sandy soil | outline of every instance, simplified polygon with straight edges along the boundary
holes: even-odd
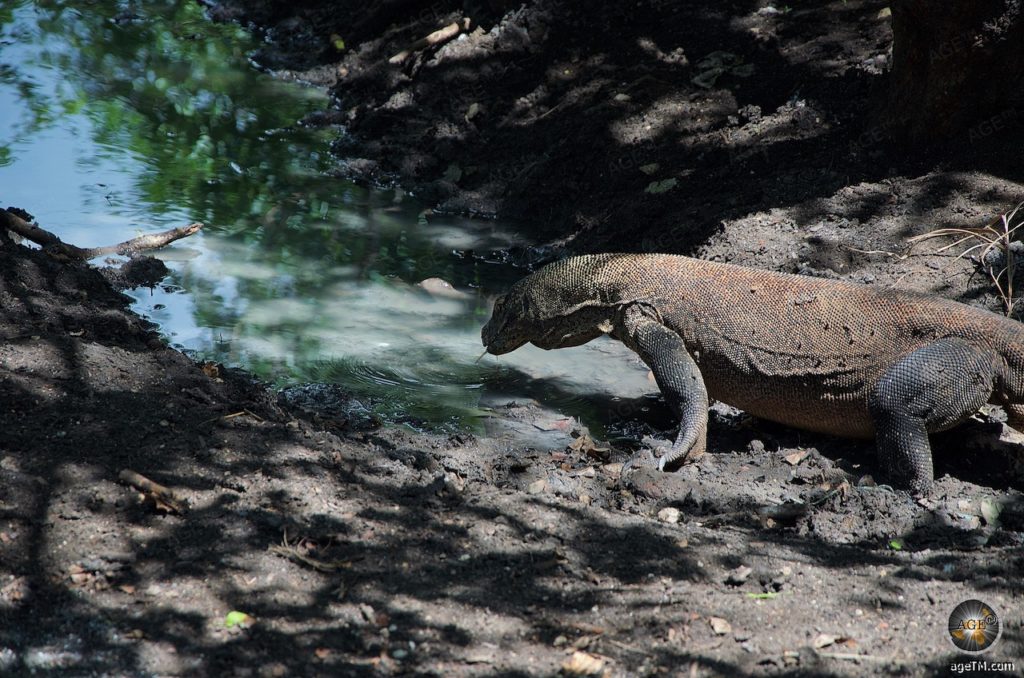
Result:
[[[0,240],[0,673],[88,675],[752,675],[934,675],[965,659],[947,640],[947,616],[960,601],[979,597],[999,611],[1005,629],[986,661],[1016,660],[1016,674],[1024,673],[1024,473],[1020,443],[993,411],[936,440],[938,483],[921,501],[877,486],[872,445],[817,436],[758,421],[718,404],[712,409],[709,456],[675,474],[621,469],[631,452],[588,443],[529,448],[514,439],[416,435],[303,411],[238,373],[194,362],[165,346],[97,272]],[[769,268],[928,290],[998,310],[1000,301],[974,260],[930,242],[906,258],[907,238],[939,226],[981,225],[1020,197],[1019,131],[978,126],[943,148],[895,152],[864,126],[890,41],[881,2],[850,1],[788,9],[750,3],[648,3],[591,14],[561,2],[531,4],[509,14],[499,1],[471,7],[483,29],[394,66],[386,58],[463,14],[462,4],[439,2],[410,16],[407,2],[381,3],[357,16],[343,3],[223,4],[214,15],[257,22],[269,35],[262,61],[283,74],[334,86],[340,106],[309,123],[346,125],[338,150],[361,180],[398,181],[443,209],[512,216],[550,244],[513,255],[537,262],[563,249],[675,251]],[[142,499],[118,477],[127,468],[175,489],[189,504],[181,513]],[[612,416],[643,428],[669,425],[665,412],[644,413],[645,401],[619,403]],[[505,414],[529,421],[538,414],[526,403]],[[709,53],[723,71],[708,88]],[[333,50],[331,33],[344,37],[346,52]],[[229,627],[231,611],[247,615]]]

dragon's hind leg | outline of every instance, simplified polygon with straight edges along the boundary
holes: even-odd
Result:
[[[905,487],[916,493],[928,492],[933,482],[933,466],[928,434],[950,428],[964,421],[988,401],[993,392],[995,376],[993,356],[989,351],[963,340],[951,338],[936,341],[912,352],[899,360],[876,383],[869,399],[869,408],[876,430],[877,447],[881,465],[896,486]]]

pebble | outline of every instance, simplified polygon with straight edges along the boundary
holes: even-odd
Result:
[[[657,516],[659,520],[666,523],[675,524],[679,522],[681,518],[681,512],[676,507],[665,507],[658,512]]]
[[[22,660],[25,667],[31,670],[47,670],[59,668],[65,668],[82,662],[83,658],[80,653],[72,651],[66,651],[47,649],[33,649],[25,653]]]
[[[13,670],[18,661],[18,655],[14,650],[8,647],[0,648],[0,671],[4,671]]]
[[[747,581],[753,571],[752,568],[745,565],[741,565],[728,573],[724,583],[736,586],[740,585]]]

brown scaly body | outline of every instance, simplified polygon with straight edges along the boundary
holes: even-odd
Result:
[[[996,314],[932,296],[753,269],[671,255],[610,254],[575,257],[548,266],[516,283],[496,307],[481,336],[490,353],[501,354],[531,342],[545,349],[577,345],[607,333],[623,342],[650,364],[663,393],[682,418],[679,440],[663,462],[703,454],[708,396],[772,421],[830,434],[877,439],[883,464],[897,482],[923,492],[933,481],[927,433],[950,428],[968,417],[987,401],[1006,406],[1012,426],[1019,428],[1024,420],[1024,325]]]

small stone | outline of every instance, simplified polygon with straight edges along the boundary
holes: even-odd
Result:
[[[709,617],[709,624],[716,635],[723,635],[730,634],[732,630],[731,624],[723,618],[717,617]]]
[[[763,453],[765,450],[765,446],[764,442],[758,439],[754,439],[748,443],[748,450],[753,453]]]
[[[631,96],[627,94],[623,93],[618,93],[613,97],[614,101],[618,102],[623,103],[631,101]]]
[[[284,676],[288,675],[288,667],[281,662],[271,663],[260,668],[258,673],[261,678],[281,678]]]
[[[547,488],[547,482],[544,478],[531,483],[528,487],[528,493],[533,494],[539,494],[544,492]]]
[[[830,634],[820,633],[813,639],[813,646],[817,649],[824,648],[834,644],[838,637]]]
[[[746,582],[753,571],[749,566],[741,565],[728,573],[725,582],[730,585],[737,586],[741,585]]]
[[[672,507],[665,507],[658,512],[657,516],[659,520],[666,523],[675,524],[679,522],[681,517],[681,513],[678,508]]]

